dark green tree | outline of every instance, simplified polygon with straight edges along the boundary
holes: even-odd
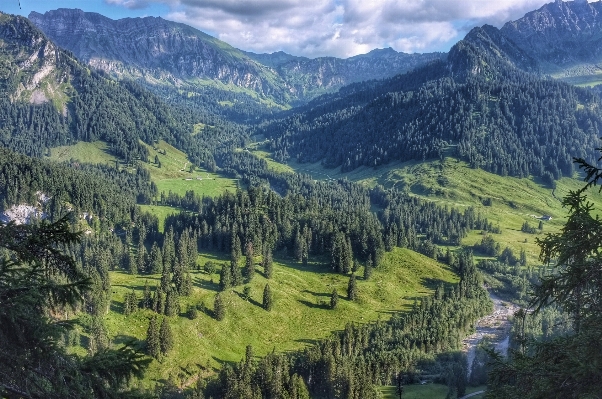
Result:
[[[330,300],[330,307],[331,309],[335,309],[337,307],[338,303],[338,293],[336,289],[333,289]]]
[[[226,290],[232,286],[232,282],[231,269],[229,265],[225,264],[223,264],[221,269],[219,285],[221,291],[225,291]]]
[[[250,282],[254,276],[255,272],[255,268],[253,256],[253,246],[251,242],[248,242],[246,246],[245,253],[246,258],[245,260],[244,277],[246,278],[247,282]]]
[[[62,318],[47,317],[51,315],[65,315],[67,310],[72,310],[80,306],[85,293],[90,289],[90,283],[72,258],[60,249],[78,242],[80,235],[73,232],[66,217],[54,223],[41,222],[33,225],[0,224],[0,249],[9,256],[0,258],[0,360],[0,396],[19,398],[114,398],[127,396],[125,385],[132,377],[141,377],[149,361],[142,353],[127,345],[118,349],[99,348],[91,355],[83,357],[66,352],[60,341],[74,324]]]
[[[220,293],[217,293],[214,300],[214,311],[213,309],[215,319],[219,321],[223,320],[225,317],[225,304],[224,304]]]
[[[271,311],[273,307],[273,295],[270,288],[269,284],[266,284],[266,285],[263,292],[263,308],[267,311]]]
[[[262,265],[264,270],[265,277],[268,279],[271,279],[273,272],[273,266],[272,251],[268,248],[266,248],[263,257],[262,261]]]
[[[350,301],[354,301],[357,299],[358,291],[355,275],[353,273],[350,277],[348,284],[347,293],[347,297]]]
[[[488,398],[493,399],[515,397],[526,398],[594,398],[602,392],[602,380],[599,366],[602,362],[602,220],[594,214],[593,204],[587,201],[586,191],[599,183],[602,178],[602,170],[578,158],[577,163],[585,171],[587,184],[581,190],[569,192],[562,204],[569,209],[569,216],[565,225],[559,233],[549,233],[537,242],[541,249],[540,258],[546,265],[555,264],[558,272],[543,276],[540,283],[534,287],[533,299],[530,304],[536,315],[550,305],[558,307],[571,315],[574,333],[545,341],[523,342],[521,350],[514,351],[508,361],[498,357],[489,374]]]
[[[146,343],[147,353],[154,358],[157,358],[159,355],[161,350],[160,341],[160,328],[158,320],[158,316],[154,315],[150,319],[146,337]]]
[[[173,349],[174,343],[173,333],[169,324],[169,317],[164,317],[160,327],[159,334],[160,350],[163,355],[166,355]]]

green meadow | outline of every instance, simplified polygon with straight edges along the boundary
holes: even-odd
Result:
[[[247,345],[252,345],[256,356],[263,356],[277,348],[278,352],[298,349],[329,336],[333,331],[340,330],[349,322],[364,323],[388,319],[392,313],[409,309],[416,298],[431,294],[440,283],[456,281],[456,276],[443,265],[410,250],[397,248],[386,255],[381,266],[376,270],[368,281],[358,278],[359,297],[354,303],[345,299],[349,276],[331,273],[328,265],[316,262],[305,265],[286,259],[275,260],[273,277],[268,281],[262,274],[261,267],[248,285],[252,291],[248,299],[243,296],[243,286],[233,287],[222,294],[226,307],[226,318],[217,322],[212,316],[213,302],[219,286],[219,270],[211,275],[199,270],[192,273],[194,287],[192,296],[181,299],[181,316],[169,318],[175,338],[175,349],[166,357],[152,363],[144,382],[151,385],[154,380],[173,380],[179,385],[186,386],[186,372],[212,373],[224,362],[237,362],[243,357]],[[150,317],[155,313],[142,309],[126,317],[122,312],[124,294],[134,289],[140,299],[143,295],[145,283],[154,288],[161,276],[131,275],[121,272],[111,272],[112,296],[111,310],[105,320],[110,334],[118,342],[127,338],[145,339]],[[263,289],[268,282],[274,295],[274,308],[269,312],[261,307]],[[189,306],[195,306],[203,304],[209,311],[199,311],[198,318],[190,321],[184,314]],[[203,253],[198,260],[198,265],[204,265],[207,260],[226,264],[227,257]],[[329,309],[330,295],[335,288],[340,299],[336,309]],[[362,277],[361,268],[357,274]]]

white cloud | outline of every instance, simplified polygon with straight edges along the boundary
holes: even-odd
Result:
[[[445,51],[454,42],[461,39],[470,28],[487,23],[500,27],[504,22],[519,18],[529,11],[537,9],[550,0],[289,0],[104,0],[108,3],[131,8],[143,8],[152,3],[166,3],[171,10],[164,18],[185,23],[215,35],[220,39],[240,49],[257,52],[272,52],[282,50],[292,54],[312,57],[330,55],[340,57],[347,57],[367,52],[375,48],[392,47],[399,51],[412,52]]]

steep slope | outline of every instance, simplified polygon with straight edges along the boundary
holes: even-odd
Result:
[[[41,157],[49,147],[71,143],[79,140],[92,141],[101,139],[110,144],[110,151],[128,162],[138,159],[147,160],[148,150],[139,141],[149,142],[163,138],[188,149],[194,148],[188,130],[174,115],[171,110],[155,96],[132,83],[118,83],[91,71],[77,62],[71,54],[59,48],[45,37],[31,22],[22,17],[0,14],[0,54],[2,79],[0,83],[0,145],[30,155]],[[199,154],[200,143],[195,146]]]
[[[505,24],[499,32],[511,40],[519,47],[528,52],[537,59],[542,73],[548,73],[558,77],[570,77],[595,74],[602,72],[598,65],[602,59],[602,3],[598,2],[589,3],[585,0],[568,2],[557,0],[527,14],[522,18]]]
[[[375,79],[387,78],[408,71],[432,61],[446,58],[444,53],[408,54],[389,49],[377,49],[365,54],[343,59],[332,57],[322,57],[311,59],[304,57],[297,57],[281,52],[269,54],[260,54],[246,53],[259,62],[272,68],[291,86],[299,99],[308,100],[321,93],[332,92],[348,84]]]
[[[96,68],[104,70],[116,76],[140,79],[153,87],[166,85],[200,94],[210,93],[212,102],[226,104],[222,112],[231,117],[250,116],[242,109],[252,103],[255,111],[264,112],[277,105],[284,106],[306,101],[322,93],[334,91],[347,84],[364,80],[385,78],[404,72],[430,61],[444,57],[444,53],[418,54],[399,53],[391,49],[377,50],[365,55],[344,59],[329,57],[311,59],[289,55],[281,52],[270,54],[256,54],[242,52],[192,27],[154,17],[112,20],[99,14],[69,9],[60,9],[42,14],[31,12],[29,19],[60,46],[71,51],[83,61]],[[237,91],[243,91],[236,98],[231,94]],[[241,108],[232,113],[232,108]]]
[[[28,18],[60,46],[73,52],[79,58],[93,67],[122,76],[170,82],[176,84],[181,80],[208,79],[249,89],[266,96],[280,96],[285,90],[284,83],[267,68],[255,62],[233,47],[189,26],[153,17],[113,20],[96,13],[89,13],[76,9],[60,9],[42,14],[32,12]]]
[[[502,175],[525,176],[533,175],[542,177],[550,184],[561,176],[572,176],[572,156],[593,157],[602,120],[599,99],[591,92],[521,71],[516,65],[533,66],[533,59],[497,34],[496,28],[485,27],[474,30],[450,50],[447,62],[439,62],[377,84],[358,84],[333,96],[327,96],[284,118],[263,126],[259,131],[271,139],[271,149],[276,160],[283,161],[291,157],[300,162],[321,162],[327,167],[341,167],[344,172],[360,166],[377,166],[393,161],[421,160],[452,155],[484,169]]]

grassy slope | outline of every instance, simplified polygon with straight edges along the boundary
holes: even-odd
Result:
[[[51,149],[50,159],[60,161],[64,161],[72,159],[78,159],[78,160],[93,164],[110,164],[115,167],[116,158],[110,153],[107,143],[100,141],[93,142],[79,142],[75,145],[55,147]]]
[[[160,168],[153,163],[147,164],[143,164],[149,171],[151,175],[151,179],[155,182],[160,192],[162,191],[167,192],[171,191],[180,195],[184,195],[186,191],[193,190],[199,195],[211,196],[211,197],[219,195],[226,190],[235,191],[237,186],[237,180],[223,177],[200,168],[195,168],[193,173],[188,172],[191,165],[185,153],[180,151],[161,140],[155,148],[148,146],[150,154],[150,160],[154,161],[155,155],[157,155],[161,164]],[[158,150],[165,150],[165,155],[158,152]],[[203,180],[196,180],[200,177]]]
[[[227,291],[224,295],[226,306],[226,319],[220,322],[201,312],[196,320],[173,316],[170,321],[175,337],[176,346],[172,353],[160,363],[154,360],[147,375],[146,381],[172,378],[180,373],[182,367],[190,371],[209,370],[226,361],[240,361],[248,344],[252,345],[257,356],[262,356],[275,349],[281,351],[296,349],[329,335],[332,331],[341,329],[349,322],[365,323],[390,317],[391,312],[408,309],[416,298],[428,294],[442,281],[450,282],[456,280],[455,274],[430,259],[405,249],[396,249],[385,257],[382,267],[375,271],[369,282],[358,278],[359,300],[351,303],[345,299],[349,277],[330,273],[327,266],[314,263],[306,266],[290,261],[275,261],[273,279],[267,280],[258,272],[250,284],[252,300],[246,301],[241,298],[242,286]],[[112,272],[113,310],[106,318],[110,335],[121,339],[128,336],[144,340],[151,311],[139,311],[127,317],[121,314],[123,296],[133,287],[141,298],[146,280],[151,287],[158,283],[159,276],[134,276],[119,272]],[[192,296],[181,300],[183,313],[188,304],[203,303],[212,310],[219,276],[193,271],[194,291]],[[260,306],[264,287],[268,281],[275,297],[274,309],[268,313]],[[329,303],[331,292],[335,287],[339,294],[339,306],[333,311],[322,303]],[[227,261],[212,255],[200,255],[198,262],[203,265],[207,260]]]
[[[346,178],[370,186],[380,184],[388,188],[392,187],[430,201],[435,201],[441,205],[463,209],[470,206],[474,207],[485,217],[502,228],[502,233],[493,237],[503,246],[509,246],[517,255],[522,247],[527,252],[529,264],[536,264],[540,248],[535,243],[535,238],[549,232],[556,232],[565,223],[567,211],[561,204],[562,198],[571,190],[577,190],[583,186],[583,182],[578,179],[562,178],[554,191],[529,178],[502,177],[479,169],[472,169],[464,162],[446,157],[444,161],[393,163],[377,169],[362,167],[347,173],[341,173],[340,168],[326,169],[319,164],[300,164],[292,161],[288,164],[299,172],[312,175],[317,180]],[[536,218],[546,214],[552,216],[553,220],[544,222],[544,228],[541,234],[529,234],[519,231],[526,220],[532,227],[537,227],[540,220]],[[602,197],[596,192],[590,192],[589,197],[594,203],[597,209],[602,209]],[[473,232],[462,243],[470,246],[481,239],[479,232]],[[489,197],[493,200],[492,206],[484,206],[483,201]]]

